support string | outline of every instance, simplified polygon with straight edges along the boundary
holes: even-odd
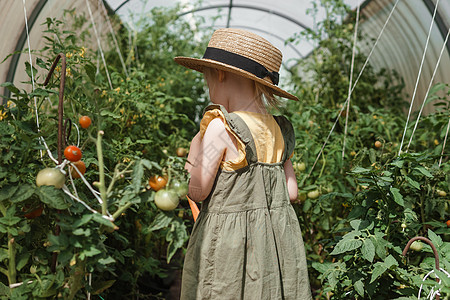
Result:
[[[398,155],[400,155],[402,151],[403,144],[407,129],[411,113],[415,98],[418,87],[418,84],[420,80],[423,66],[428,46],[436,14],[439,3],[440,0],[437,0],[431,21],[425,46],[417,78],[410,105],[406,122],[402,138],[399,149]]]
[[[449,37],[450,31],[450,26],[449,29],[445,39],[442,47],[434,70],[426,93],[419,112],[416,120],[414,128],[407,146],[406,151],[408,151],[418,124],[429,93],[430,90],[434,79],[444,51],[446,49],[446,45]]]
[[[394,5],[380,32],[369,54],[358,75],[353,86],[350,94],[351,94],[356,86],[372,55],[379,41],[397,6],[400,0],[397,0]],[[323,145],[320,150],[316,159],[308,175],[308,178],[312,173],[312,172],[320,157],[331,135],[334,130],[342,112],[346,105],[349,99],[348,96],[344,103],[342,108],[341,108],[335,121]]]
[[[348,130],[348,123],[350,107],[352,86],[353,75],[354,67],[354,63],[356,52],[356,48],[357,36],[358,28],[360,13],[360,1],[358,1],[357,11],[355,25],[353,44],[352,55],[350,73],[349,81],[348,94],[348,98],[346,114],[346,115],[343,144],[342,155],[342,159],[344,159],[345,154],[346,138]]]
[[[119,56],[119,58],[126,76],[128,77],[128,73],[119,45],[117,41],[116,35],[111,23],[109,16],[108,16],[104,2],[101,0],[99,0],[100,5],[98,5],[102,7],[102,10],[107,21],[108,26],[112,36],[114,44],[115,44],[116,50]]]
[[[105,69],[107,77],[111,90],[113,89],[113,88],[109,73],[105,59],[101,44],[99,36],[93,16],[91,8],[89,2],[89,0],[86,0],[86,2],[91,21],[94,31],[99,49],[101,56]]]
[[[444,153],[444,151],[446,144],[449,132],[450,126],[450,116],[449,119],[447,126],[445,137],[444,139],[442,148],[440,157],[439,164],[438,166],[440,167],[441,165]]]

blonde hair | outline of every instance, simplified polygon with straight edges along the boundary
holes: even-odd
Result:
[[[281,102],[278,98],[276,98],[272,89],[258,82],[252,80],[254,84],[255,91],[257,96],[256,99],[257,103],[261,108],[268,107],[276,109],[280,106]],[[216,68],[205,67],[202,69],[205,79],[217,79],[218,73]]]

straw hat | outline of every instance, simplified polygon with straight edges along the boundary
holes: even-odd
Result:
[[[255,34],[245,30],[230,28],[223,28],[215,31],[212,36],[204,55],[201,59],[186,57],[175,57],[174,60],[179,64],[188,68],[202,72],[204,67],[210,67],[234,73],[253,80],[271,88],[274,94],[289,99],[298,100],[297,97],[285,91],[277,86],[279,78],[279,71],[282,60],[282,52],[265,39]]]

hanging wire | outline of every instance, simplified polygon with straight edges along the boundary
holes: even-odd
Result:
[[[440,0],[437,0],[431,21],[425,46],[417,78],[411,101],[405,126],[402,138],[399,149],[398,155],[400,155],[402,151],[403,144],[407,129],[412,109],[417,91],[418,87],[418,84],[420,80],[424,62],[432,30],[434,23],[435,18]]]
[[[114,44],[115,44],[116,50],[119,56],[119,58],[126,76],[128,77],[128,71],[127,71],[125,63],[118,43],[117,40],[115,32],[113,28],[109,17],[104,3],[103,0],[101,0],[97,1],[101,4],[98,5],[101,6],[104,14],[104,16],[107,21],[108,26],[112,36]]]
[[[358,28],[360,13],[360,1],[358,1],[357,11],[355,25],[353,44],[352,54],[351,65],[349,81],[348,94],[348,98],[346,114],[345,126],[344,133],[343,144],[342,155],[342,159],[344,159],[345,153],[346,140],[348,129],[348,122],[349,116],[351,95],[352,89],[351,90],[352,84],[354,67],[354,63],[356,52],[356,48],[357,36]]]
[[[449,132],[450,126],[450,116],[449,118],[449,122],[448,120],[447,128],[443,144],[440,157],[439,164],[439,168],[441,165],[444,153],[444,151],[446,144]]]
[[[102,48],[100,39],[97,30],[95,22],[89,2],[89,0],[84,1],[86,2],[91,21],[94,31],[99,49],[101,56],[105,69],[107,77],[111,90],[113,89],[112,83],[111,81],[109,72],[107,66]]]
[[[445,39],[442,47],[434,70],[426,93],[416,120],[415,125],[408,144],[407,147],[406,151],[408,151],[418,124],[429,93],[430,90],[434,79],[444,51],[446,49],[446,45],[449,38],[450,30],[450,26],[449,29]]]
[[[396,1],[393,7],[378,36],[371,50],[356,79],[351,90],[351,91],[350,95],[353,91],[360,78],[368,63],[380,39],[396,8],[400,0],[396,0]],[[321,148],[311,169],[308,175],[308,178],[312,173],[312,172],[320,157],[323,152],[324,149],[327,144],[329,139],[337,124],[341,114],[343,111],[349,99],[349,97],[348,96],[339,112],[337,117],[324,143]]]

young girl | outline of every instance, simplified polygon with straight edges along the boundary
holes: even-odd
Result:
[[[297,198],[298,187],[290,158],[294,151],[295,138],[292,124],[284,116],[273,116],[266,111],[265,103],[274,107],[278,102],[274,95],[296,100],[295,96],[277,87],[282,56],[281,52],[266,40],[248,31],[227,28],[215,31],[202,59],[176,57],[175,61],[184,66],[204,73],[213,105],[206,107],[200,126],[200,132],[192,139],[186,167],[191,176],[189,184],[189,198],[201,203],[201,210],[190,238],[183,269],[181,299],[311,299],[305,252],[298,219],[289,201]]]

